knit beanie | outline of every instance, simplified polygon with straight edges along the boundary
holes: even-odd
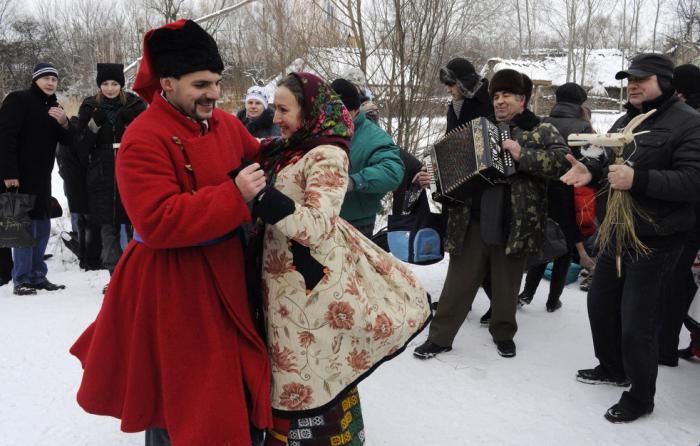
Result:
[[[52,64],[40,62],[34,68],[32,76],[32,82],[34,82],[38,79],[42,77],[49,76],[54,76],[58,78],[58,73],[56,69]]]
[[[268,97],[263,87],[259,86],[251,86],[247,91],[245,98],[245,102],[251,99],[259,100],[263,105],[266,110],[268,107]]]
[[[108,80],[114,80],[123,88],[125,84],[124,69],[122,64],[108,63],[97,63],[97,71],[96,82],[98,87],[104,82]]]
[[[340,97],[342,102],[348,110],[357,110],[360,106],[360,94],[358,88],[352,83],[345,79],[340,78],[332,82],[331,87]]]
[[[578,105],[582,105],[587,99],[587,94],[585,90],[579,85],[572,82],[567,83],[563,84],[556,89],[555,94],[557,102],[565,102],[574,104]]]

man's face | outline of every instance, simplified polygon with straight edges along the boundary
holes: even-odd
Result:
[[[496,91],[493,96],[493,105],[496,118],[498,122],[510,122],[514,116],[523,112],[525,108],[525,96],[515,94],[505,91]]]
[[[206,70],[189,73],[183,75],[178,79],[171,77],[161,78],[161,85],[168,101],[184,114],[197,121],[203,121],[211,118],[215,107],[215,103],[220,97],[220,83],[222,76],[217,73]]]
[[[631,76],[627,78],[628,82],[628,101],[636,108],[641,109],[642,103],[648,101],[655,99],[661,96],[662,92],[659,86],[656,75],[652,75],[644,78],[640,78]]]
[[[448,91],[451,95],[453,99],[454,100],[458,100],[463,99],[459,86],[456,84],[445,84]]]
[[[55,76],[44,76],[34,81],[40,90],[44,93],[49,96],[53,95],[56,91],[58,83],[58,78]]]

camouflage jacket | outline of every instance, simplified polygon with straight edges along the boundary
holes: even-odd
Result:
[[[571,167],[564,155],[570,152],[559,132],[551,124],[541,123],[535,124],[530,120],[537,118],[529,111],[530,121],[534,126],[528,131],[511,124],[511,135],[521,146],[521,157],[517,165],[517,173],[507,179],[510,187],[510,204],[511,208],[508,237],[506,247],[506,255],[526,255],[539,253],[547,216],[547,180],[557,180]],[[445,243],[445,249],[452,254],[460,254],[470,218],[471,204],[468,199],[463,207],[449,209]]]

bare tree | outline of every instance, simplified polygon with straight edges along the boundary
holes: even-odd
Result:
[[[655,15],[653,32],[652,43],[652,51],[655,52],[656,50],[656,44],[657,30],[659,19],[661,8],[664,2],[664,0],[656,0],[656,11]]]
[[[580,84],[583,86],[585,82],[586,69],[588,53],[589,48],[591,48],[590,44],[592,39],[590,39],[591,23],[593,18],[601,4],[602,0],[585,0],[585,10],[586,18],[583,33],[582,41],[583,51],[581,67]]]
[[[185,0],[142,0],[144,7],[148,10],[150,10],[156,13],[163,18],[163,23],[168,23],[177,20],[179,16]]]

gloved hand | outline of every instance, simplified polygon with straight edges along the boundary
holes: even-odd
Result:
[[[102,109],[101,108],[97,108],[94,112],[92,118],[96,125],[101,127],[106,121],[107,120],[107,116],[106,112]]]

